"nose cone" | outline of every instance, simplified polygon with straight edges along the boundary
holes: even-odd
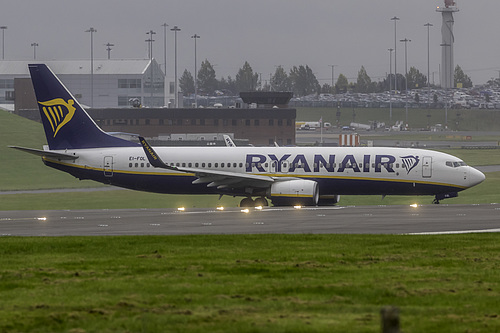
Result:
[[[480,171],[472,167],[470,167],[469,174],[469,186],[472,187],[477,185],[481,183],[485,180],[485,174]]]

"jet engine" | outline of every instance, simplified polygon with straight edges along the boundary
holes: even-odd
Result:
[[[274,206],[293,206],[297,205],[306,206],[314,206],[318,204],[319,198],[319,187],[317,182],[309,180],[298,179],[294,180],[276,182],[272,184],[267,196],[271,199]]]
[[[337,204],[340,200],[340,195],[320,195],[318,205],[321,206],[329,206]]]

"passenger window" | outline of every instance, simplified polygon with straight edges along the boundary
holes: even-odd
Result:
[[[192,163],[188,163],[188,167],[192,167]]]
[[[182,164],[182,167],[185,167],[186,165],[186,163],[184,161]]]
[[[176,166],[179,167],[180,165],[179,161],[178,163],[177,161]]]
[[[214,163],[214,167],[217,168],[218,168],[218,163]]]
[[[133,165],[132,163],[129,163],[129,164],[130,169]]]
[[[148,169],[150,167],[150,163],[147,163],[146,166]]]
[[[195,163],[195,167],[199,167],[199,163]]]
[[[223,163],[221,163],[221,168],[223,168],[225,164]]]
[[[137,168],[138,167],[138,163],[135,163],[135,167]]]
[[[211,168],[212,164],[210,163],[208,163],[208,168]]]
[[[144,166],[144,163],[141,163],[141,168],[145,167]]]
[[[239,165],[240,168],[243,167],[243,163],[240,162]]]

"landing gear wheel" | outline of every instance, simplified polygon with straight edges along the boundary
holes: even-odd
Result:
[[[255,207],[255,202],[251,199],[253,198],[248,197],[243,199],[242,199],[240,203],[240,207]]]
[[[267,200],[265,198],[261,197],[256,199],[255,200],[255,205],[256,207],[260,206],[263,207],[267,207],[269,204]]]

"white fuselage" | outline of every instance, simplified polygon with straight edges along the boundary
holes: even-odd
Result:
[[[346,194],[389,194],[428,195],[453,191],[457,192],[475,185],[484,180],[484,175],[455,157],[444,153],[420,149],[351,147],[195,147],[156,147],[155,151],[167,165],[185,168],[190,168],[242,174],[263,175],[279,180],[297,178],[318,181],[321,195]],[[152,167],[141,147],[82,149],[59,151],[68,154],[75,154],[79,156],[75,161],[57,161],[45,158],[46,164],[71,173],[80,178],[87,178],[124,187],[163,193],[232,193],[230,189],[219,191],[202,184],[196,186],[191,183],[198,177],[193,173],[189,173]],[[241,195],[241,189],[234,190],[234,195]]]

